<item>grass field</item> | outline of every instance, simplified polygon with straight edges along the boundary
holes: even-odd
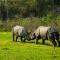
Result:
[[[12,39],[12,34],[9,32],[0,32],[0,60],[60,60],[60,47],[55,47],[55,50],[54,47],[53,48],[52,44],[50,41],[46,41],[45,45],[42,45],[41,41],[42,42],[40,39],[37,45],[33,42],[36,42],[34,40],[32,41],[26,41],[25,43],[21,42],[20,41],[18,38],[18,42],[13,42]]]

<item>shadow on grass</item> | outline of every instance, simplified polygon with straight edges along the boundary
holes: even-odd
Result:
[[[31,44],[35,44],[35,40],[31,41],[24,41],[26,42],[20,41],[18,40],[17,42],[21,42],[26,44],[27,43]],[[50,44],[45,42],[45,44],[42,44],[42,42],[38,42],[37,44],[42,45],[53,46]],[[15,42],[17,41],[13,41]]]
[[[9,48],[5,47],[3,48],[1,49],[3,50],[9,50]]]
[[[40,42],[39,42],[36,44],[42,45],[53,46],[51,44],[47,43],[43,44]],[[32,44],[30,43],[35,44],[35,41],[27,41],[24,43],[27,43]]]

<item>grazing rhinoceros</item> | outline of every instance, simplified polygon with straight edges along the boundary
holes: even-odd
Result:
[[[43,42],[42,41],[43,45],[45,41],[46,40],[50,39],[55,47],[56,43],[57,40],[58,44],[59,44],[59,33],[55,28],[48,26],[39,26],[30,36],[31,40],[36,39],[35,44],[37,44],[38,40],[41,38]],[[55,40],[56,40],[56,41],[55,41]]]
[[[26,29],[24,27],[20,26],[15,26],[15,28],[14,26],[12,30],[13,36],[13,42],[14,40],[14,36],[16,36],[16,42],[19,36],[20,37],[22,42],[23,38],[25,43],[26,38],[27,40],[28,38],[28,33]]]

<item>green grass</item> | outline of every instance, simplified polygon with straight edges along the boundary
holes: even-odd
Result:
[[[46,41],[45,45],[42,45],[41,42],[43,41],[39,40],[39,42],[37,45],[33,42],[36,42],[34,40],[32,41],[26,41],[25,43],[21,42],[18,38],[18,42],[13,42],[12,40],[12,36],[11,32],[0,32],[0,60],[60,60],[60,47],[55,47],[55,50],[53,47],[51,42],[50,41]]]

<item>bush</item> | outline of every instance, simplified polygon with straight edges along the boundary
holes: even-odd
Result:
[[[55,25],[56,27],[56,24],[58,28],[60,31],[60,19],[59,21],[57,17],[56,19],[58,20],[53,20],[48,17],[39,18],[35,17],[30,17],[26,18],[22,18],[16,19],[11,20],[13,19],[5,21],[0,20],[0,31],[11,31],[13,27],[13,26],[18,25],[24,26],[26,29],[30,31],[31,29],[31,31],[35,30],[38,26],[42,25],[46,26],[50,26]]]

